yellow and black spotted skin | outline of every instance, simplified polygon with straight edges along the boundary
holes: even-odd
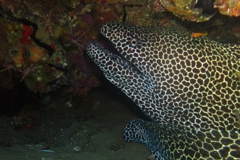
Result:
[[[189,32],[169,28],[155,27],[137,27],[127,24],[115,22],[110,22],[102,25],[101,32],[112,44],[121,55],[111,53],[95,42],[89,43],[87,47],[87,53],[101,69],[108,80],[118,87],[139,106],[146,115],[154,121],[150,122],[138,119],[131,122],[127,125],[124,132],[124,136],[126,141],[140,142],[145,144],[155,156],[156,159],[163,160],[187,159],[191,160],[196,159],[208,160],[223,159],[229,160],[240,159],[240,83],[239,79],[240,65],[240,46],[229,44],[222,44],[204,37],[192,38]]]

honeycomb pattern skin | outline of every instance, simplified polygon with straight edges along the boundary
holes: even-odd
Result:
[[[154,27],[136,27],[128,24],[115,22],[110,22],[103,25],[100,31],[112,44],[121,55],[111,53],[95,42],[91,42],[87,47],[87,53],[101,69],[108,80],[118,87],[139,106],[146,115],[154,121],[152,122],[145,122],[142,120],[136,120],[129,123],[126,128],[124,135],[126,141],[140,142],[146,144],[157,159],[233,159],[240,158],[240,132],[239,128],[240,124],[239,116],[240,108],[240,85],[239,78],[236,73],[240,73],[240,63],[239,58],[240,46],[229,44],[222,44],[204,37],[191,38],[191,33],[170,28]],[[142,132],[136,132],[135,126],[139,126]],[[180,141],[178,135],[183,138]]]

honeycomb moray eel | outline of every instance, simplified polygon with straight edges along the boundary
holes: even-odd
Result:
[[[138,105],[141,109],[153,121],[146,121],[139,119],[134,120],[127,125],[124,132],[124,137],[127,142],[139,142],[145,144],[154,155],[157,160],[173,160],[178,159],[182,160],[186,159],[193,160],[214,160],[219,159],[232,160],[240,159],[240,120],[239,116],[240,108],[240,84],[238,74],[240,71],[240,46],[231,44],[224,44],[211,40],[206,37],[191,38],[191,33],[177,29],[157,27],[136,27],[128,24],[115,22],[110,22],[103,25],[100,31],[112,44],[120,54],[114,54],[105,49],[96,42],[90,42],[87,46],[87,53],[95,62],[100,67],[107,79],[119,88]]]

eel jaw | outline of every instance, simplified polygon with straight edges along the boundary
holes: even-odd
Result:
[[[142,78],[142,76],[144,76],[135,66],[126,59],[120,55],[114,54],[101,46],[101,45],[94,41],[91,41],[86,47],[87,53],[91,58],[100,68],[103,72],[104,74],[107,78],[109,80],[113,83],[118,86],[118,83],[126,83],[128,82],[124,79],[128,79],[132,77],[130,76],[136,75],[141,76],[138,78]]]
[[[135,66],[126,59],[120,55],[114,54],[101,46],[100,44],[94,41],[91,41],[86,47],[87,53],[92,59],[101,69],[104,73],[107,72],[112,75],[117,74],[114,72],[121,72],[121,74],[125,73],[124,71],[136,72],[138,74],[142,74]]]
[[[86,47],[87,53],[103,72],[106,78],[112,83],[120,89],[131,99],[141,108],[146,106],[149,104],[149,100],[153,99],[153,86],[152,82],[131,63],[126,59],[122,57],[112,53],[105,49],[100,45],[96,42],[90,42]],[[148,114],[143,111],[146,115],[150,117]]]

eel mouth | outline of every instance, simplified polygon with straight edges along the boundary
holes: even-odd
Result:
[[[113,46],[109,47],[110,46],[106,47],[109,49],[106,49],[96,41],[91,41],[86,47],[87,54],[88,54],[93,61],[100,67],[103,72],[120,71],[127,70],[135,73],[139,75],[142,75],[142,72],[132,63],[127,59],[120,54]]]

